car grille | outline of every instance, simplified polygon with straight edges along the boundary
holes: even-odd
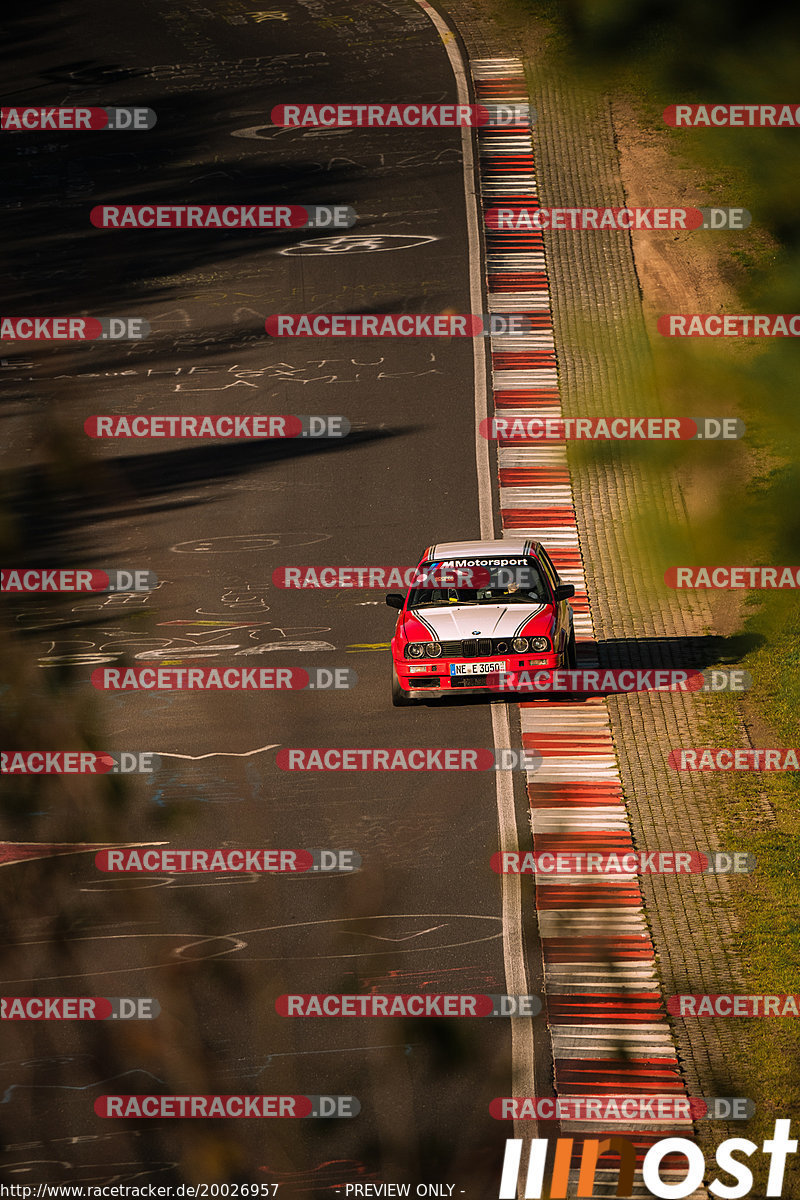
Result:
[[[514,652],[511,644],[512,638],[485,638],[473,639],[447,641],[441,642],[443,657],[460,658],[481,658],[493,655],[506,655]]]

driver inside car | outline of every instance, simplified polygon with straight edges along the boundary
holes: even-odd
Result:
[[[539,598],[534,588],[521,588],[514,580],[500,587],[481,589],[477,595],[477,599],[484,602],[491,601],[501,603],[506,600],[538,600]]]

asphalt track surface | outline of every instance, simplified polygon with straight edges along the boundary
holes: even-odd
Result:
[[[17,891],[2,962],[5,995],[157,996],[164,1014],[153,1025],[5,1027],[0,1086],[4,1170],[11,1181],[171,1182],[220,1178],[280,1182],[282,1191],[332,1194],[344,1182],[447,1183],[473,1197],[496,1193],[507,1127],[489,1118],[489,1100],[512,1092],[510,1024],[502,1021],[284,1020],[273,1011],[278,994],[356,991],[505,991],[500,881],[487,866],[499,840],[492,774],[285,773],[274,764],[277,746],[492,746],[491,707],[482,701],[393,710],[387,644],[395,622],[379,591],[282,591],[271,584],[275,569],[293,565],[411,564],[429,542],[478,536],[472,346],[467,340],[269,340],[262,321],[272,312],[469,312],[471,303],[459,130],[279,131],[268,124],[273,104],[310,100],[455,102],[454,77],[436,30],[412,1],[306,0],[259,13],[234,0],[215,8],[158,2],[118,10],[95,4],[43,5],[11,27],[17,55],[3,104],[148,104],[159,117],[151,132],[5,135],[7,253],[3,311],[17,315],[117,314],[148,319],[154,333],[144,344],[3,347],[4,493],[25,521],[17,565],[133,566],[155,571],[161,586],[147,598],[37,598],[15,603],[12,616],[28,664],[34,705],[56,679],[103,749],[158,751],[162,769],[107,796],[92,780],[14,782],[5,838],[17,842],[168,842],[175,847],[264,846],[355,848],[365,863],[357,876],[329,878],[103,877],[88,852],[4,867],[4,890]],[[377,239],[334,254],[324,232],[96,231],[87,214],[98,203],[347,203],[359,214],[353,233]],[[363,1111],[353,1122],[103,1122],[91,1109],[98,1094],[155,1092],[355,1094]],[[355,430],[345,442],[87,442],[81,427],[91,413],[207,413],[345,414]],[[358,687],[342,692],[97,693],[88,682],[94,666],[163,663],[198,666],[346,666],[358,672]]]

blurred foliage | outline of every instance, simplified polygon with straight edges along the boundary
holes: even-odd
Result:
[[[689,165],[714,204],[745,206],[753,216],[749,234],[698,235],[720,252],[720,268],[735,286],[739,312],[787,313],[800,311],[800,157],[797,128],[670,129],[662,121],[663,108],[675,103],[766,103],[798,105],[797,80],[800,75],[800,6],[775,0],[755,6],[737,2],[721,6],[708,0],[668,3],[643,0],[510,0],[510,9],[543,33],[538,69],[574,87],[633,101],[642,128],[660,133],[672,155],[676,173]],[[656,364],[668,408],[681,415],[737,411],[747,425],[748,478],[744,481],[739,470],[706,506],[702,522],[692,513],[696,561],[797,562],[800,557],[800,421],[797,414],[798,341],[790,338],[748,341],[698,339],[668,342],[656,348]],[[704,405],[675,403],[675,397],[705,397]],[[669,451],[660,448],[665,466],[672,467]]]
[[[663,109],[675,103],[766,103],[799,105],[800,6],[775,0],[756,5],[684,0],[486,0],[486,10],[513,27],[525,51],[530,81],[549,100],[578,93],[592,98],[596,110],[635,115],[616,135],[663,152],[664,174],[646,181],[661,203],[674,203],[676,191],[690,204],[746,207],[753,224],[742,233],[694,233],[685,245],[663,241],[664,261],[677,268],[675,279],[704,300],[696,312],[800,313],[800,130],[792,128],[673,129],[663,122]],[[800,563],[800,432],[797,339],[666,339],[655,335],[647,317],[657,387],[623,391],[612,380],[605,395],[589,390],[570,399],[584,416],[618,412],[695,416],[738,415],[748,430],[742,442],[571,447],[570,460],[602,479],[604,470],[638,469],[642,485],[637,512],[624,512],[628,567],[635,572],[638,597],[647,587],[655,597],[649,613],[663,612],[661,572],[674,563],[795,564]],[[731,889],[738,927],[735,946],[749,993],[793,992],[800,958],[800,842],[797,835],[800,780],[795,773],[726,772],[703,780],[722,844],[754,853],[759,869]],[[794,592],[680,596],[681,612],[710,597],[712,620],[743,631],[738,665],[752,674],[753,686],[748,696],[718,695],[702,700],[700,745],[797,746],[800,703],[800,596]],[[741,1134],[759,1141],[770,1135],[774,1120],[797,1114],[800,1035],[795,1021],[751,1021],[725,1032],[726,1067],[757,1105],[757,1116]],[[576,355],[595,352],[615,320],[624,321],[628,346],[638,349],[643,328],[641,307],[636,312],[571,314]],[[673,480],[679,479],[685,506],[684,520],[663,501]],[[790,1165],[785,1194],[799,1195],[796,1169]],[[694,246],[714,264],[709,273],[691,257]],[[573,168],[581,147],[568,142],[563,151]],[[687,311],[677,299],[663,311]],[[653,303],[642,274],[645,307]]]

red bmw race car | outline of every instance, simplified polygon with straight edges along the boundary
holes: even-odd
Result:
[[[566,601],[574,595],[574,585],[563,584],[542,544],[528,539],[514,539],[436,544],[425,551],[409,594],[389,593],[386,604],[400,611],[390,649],[393,657],[392,696],[394,706],[405,706],[417,700],[458,692],[514,692],[514,679],[535,669],[576,669],[576,652],[572,608]]]

